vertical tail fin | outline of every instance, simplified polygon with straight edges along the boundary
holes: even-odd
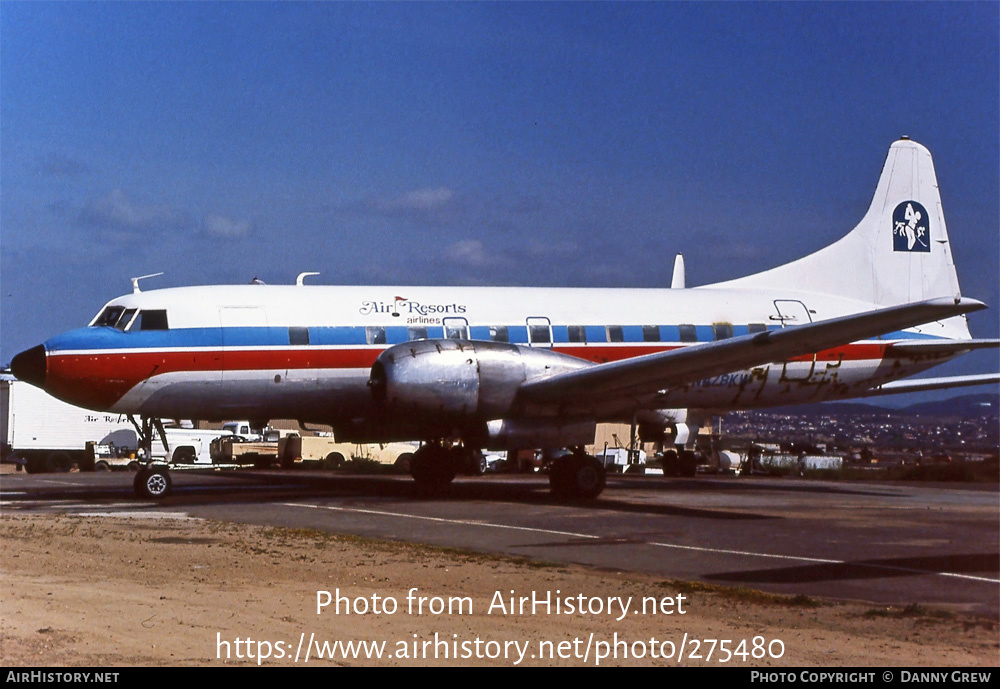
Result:
[[[951,250],[932,158],[929,151],[920,144],[905,138],[892,143],[869,210],[859,224],[847,235],[835,243],[801,259],[774,269],[722,284],[727,287],[792,289],[840,296],[883,306],[900,304],[938,297],[960,297],[960,290]]]

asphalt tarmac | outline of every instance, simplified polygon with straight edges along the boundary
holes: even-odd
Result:
[[[218,473],[174,472],[174,492],[160,503],[134,498],[130,473],[10,474],[0,475],[0,513],[51,512],[88,515],[177,512],[208,519],[307,529],[423,543],[622,571],[647,572],[667,578],[821,598],[866,601],[876,604],[936,606],[1000,619],[1000,496],[997,484],[836,482],[793,478],[704,476],[688,479],[656,477],[611,477],[601,498],[591,502],[561,503],[550,496],[545,475],[459,477],[443,495],[423,495],[407,476],[347,476],[321,472],[243,471]]]

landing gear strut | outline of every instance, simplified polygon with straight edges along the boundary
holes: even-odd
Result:
[[[138,497],[146,499],[163,499],[172,491],[172,483],[167,464],[153,464],[152,459],[152,449],[154,428],[159,435],[165,451],[169,451],[165,432],[159,419],[142,416],[140,426],[131,415],[130,420],[137,431],[140,447],[145,455],[146,464],[139,469],[133,481],[133,490]]]

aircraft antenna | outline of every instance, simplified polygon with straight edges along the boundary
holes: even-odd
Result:
[[[319,275],[319,272],[302,272],[297,276],[295,285],[300,286],[304,286],[304,279],[309,276]]]
[[[158,273],[150,274],[138,277],[134,277],[130,278],[131,283],[133,288],[133,293],[140,293],[139,281],[145,279],[162,275],[165,273],[159,271]]]
[[[684,260],[682,254],[678,253],[675,258],[673,270],[672,280],[670,285],[671,289],[683,289],[686,285],[685,269]]]

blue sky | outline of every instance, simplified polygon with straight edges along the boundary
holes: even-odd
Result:
[[[988,301],[992,310],[972,317],[975,336],[997,337],[1000,275],[1000,4],[990,3],[9,3],[0,9],[0,360],[90,319],[105,301],[129,290],[128,277],[165,271],[146,287],[237,282],[289,283],[301,271],[316,270],[327,284],[498,284],[596,286],[667,286],[675,252],[685,253],[689,285],[710,283],[765,269],[820,248],[850,230],[867,208],[889,144],[903,133],[931,148],[964,294]],[[995,371],[998,357],[992,352],[973,355],[944,373]]]

